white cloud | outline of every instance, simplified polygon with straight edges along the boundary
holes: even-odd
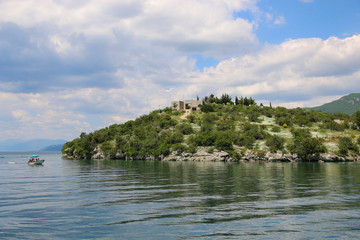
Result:
[[[342,93],[359,90],[358,86],[360,59],[360,36],[356,35],[344,39],[330,38],[326,40],[316,39],[300,39],[290,40],[278,45],[268,45],[255,52],[260,46],[254,32],[260,18],[272,24],[286,24],[284,17],[262,12],[257,6],[258,1],[248,0],[166,0],[108,0],[104,1],[36,0],[0,1],[0,123],[0,133],[2,137],[10,136],[27,137],[38,134],[49,137],[72,139],[83,131],[88,132],[109,124],[125,121],[170,105],[171,100],[202,97],[211,93],[219,95],[225,93],[255,97],[288,106],[305,105],[315,101],[320,102]],[[219,66],[207,68],[202,72],[196,71],[196,63],[190,54],[195,54],[220,60]],[[250,11],[254,16],[254,22],[234,17],[238,11]]]
[[[3,133],[6,137],[27,139],[36,137],[38,138],[71,139],[77,136],[79,131],[89,131],[91,128],[84,115],[72,112],[52,93],[42,94],[27,94],[5,93],[0,92],[0,100],[2,104],[0,107],[0,118],[5,120],[0,127],[0,133]]]
[[[285,17],[281,16],[278,16],[274,22],[275,25],[281,25],[286,24],[286,22]]]
[[[315,96],[326,96],[359,91],[358,82],[360,78],[360,35],[355,35],[346,39],[330,38],[326,40],[316,39],[305,39],[289,40],[279,45],[269,45],[256,54],[247,55],[243,57],[229,59],[220,63],[216,68],[211,68],[203,73],[194,73],[185,77],[184,81],[189,81],[187,88],[193,89],[197,89],[199,95],[208,94],[216,89],[216,94],[220,94],[226,92],[233,95],[254,96],[261,99],[266,96],[270,99],[279,101],[279,103],[296,102],[301,106],[301,102],[310,104],[310,100]]]
[[[164,1],[160,0],[134,1],[83,1],[72,4],[68,1],[32,0],[27,1],[15,0],[0,2],[0,22],[11,22],[26,28],[34,28],[52,25],[48,34],[57,33],[49,38],[57,51],[70,47],[70,41],[63,38],[66,34],[69,38],[72,34],[83,34],[88,37],[95,36],[114,40],[114,31],[119,32],[127,36],[154,44],[166,45],[187,52],[211,52],[219,57],[227,57],[231,47],[238,46],[240,53],[246,50],[249,44],[256,44],[257,40],[253,32],[253,24],[243,19],[233,19],[232,15],[233,11],[241,11],[255,8],[256,1],[242,0],[238,1],[230,0],[194,1],[188,0],[180,1],[172,0]],[[60,31],[62,37],[57,36]],[[203,48],[198,50],[199,46]]]

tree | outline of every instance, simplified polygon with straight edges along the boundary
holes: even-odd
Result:
[[[297,154],[300,159],[306,160],[310,161],[313,158],[318,158],[320,154],[321,153],[325,153],[327,150],[323,143],[323,139],[310,137],[312,136],[309,130],[304,131],[303,129],[293,129],[292,132],[294,139],[293,143],[289,145],[289,149],[291,153],[296,154]]]
[[[237,96],[235,98],[235,105],[239,105],[239,100]]]
[[[222,104],[225,104],[230,103],[232,98],[227,94],[225,93],[224,95],[223,93],[220,99],[220,103]]]
[[[211,94],[209,97],[209,103],[215,103],[216,101],[216,99],[214,95],[215,94]]]
[[[359,128],[360,128],[360,110],[359,110],[353,114],[353,117],[355,125]]]

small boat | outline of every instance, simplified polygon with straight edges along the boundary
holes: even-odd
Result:
[[[32,155],[28,161],[28,164],[31,165],[42,165],[45,160],[41,160],[39,157],[39,155]]]

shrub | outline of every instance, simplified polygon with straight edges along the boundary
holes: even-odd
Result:
[[[284,148],[285,139],[279,136],[273,135],[269,135],[266,140],[266,144],[270,149],[271,152],[277,152],[279,150],[283,150]]]
[[[212,104],[205,104],[201,106],[201,111],[205,113],[214,112],[215,110],[214,105]]]
[[[170,154],[170,145],[166,143],[162,143],[157,149],[156,153],[153,155],[158,156],[162,156],[160,155],[166,156]]]
[[[171,149],[172,151],[176,151],[178,153],[182,153],[186,151],[186,146],[182,145],[184,144],[178,143],[173,145],[172,145]]]
[[[188,152],[193,154],[194,153],[196,153],[197,147],[195,145],[191,144],[190,144],[187,149],[187,153]]]
[[[103,143],[102,142],[100,149],[101,147],[102,153],[103,151],[104,155],[112,157],[115,156],[116,152],[116,148],[114,143],[113,145],[113,142],[108,141]]]
[[[191,114],[186,117],[189,122],[191,123],[195,123],[196,117],[192,114]]]
[[[336,123],[335,121],[331,120],[324,122],[320,127],[322,128],[331,130],[336,131],[344,131],[345,129],[345,125],[343,124]]]
[[[190,124],[183,123],[178,125],[177,125],[176,129],[182,133],[182,134],[187,135],[188,135],[193,133],[193,129]]]
[[[231,150],[233,149],[233,145],[231,137],[225,132],[219,132],[216,137],[215,143],[215,147],[220,150]]]
[[[172,144],[181,143],[183,142],[184,138],[183,134],[180,132],[176,132],[169,137],[171,138],[168,138],[168,143]]]
[[[276,124],[278,124],[280,126],[284,126],[285,123],[287,127],[288,126],[291,126],[292,122],[292,117],[290,116],[282,116],[284,117],[279,117],[275,119]]]
[[[202,121],[204,123],[208,123],[212,124],[213,123],[217,120],[218,120],[218,118],[215,114],[211,113],[208,113],[204,114]]]
[[[239,146],[243,146],[247,148],[252,149],[254,144],[256,140],[253,136],[245,135],[241,135],[236,138],[234,143]]]
[[[271,131],[274,132],[278,133],[278,132],[282,131],[281,130],[279,126],[275,126],[273,127],[272,127]]]
[[[231,120],[231,119],[227,119],[223,121],[220,121],[217,125],[217,130],[220,131],[234,130],[235,124],[234,126],[234,121]]]
[[[309,136],[310,133],[305,131],[305,133],[295,135],[294,132],[295,137],[293,143],[288,146],[290,152],[294,154],[294,153],[298,155],[298,157],[304,160],[311,160],[313,156],[317,158],[320,154],[321,153],[325,153],[327,150],[323,143],[323,139],[315,138],[311,138],[313,137]]]
[[[242,133],[245,135],[251,136],[255,138],[256,140],[260,140],[265,139],[266,135],[266,132],[260,127],[258,125],[247,123],[242,126]]]
[[[358,146],[350,139],[352,138],[347,137],[343,137],[339,139],[338,145],[340,154],[345,155],[349,154],[348,153],[348,151],[354,151],[356,153],[360,152]]]

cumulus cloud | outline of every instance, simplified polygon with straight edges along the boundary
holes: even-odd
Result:
[[[314,96],[322,95],[341,95],[341,93],[347,93],[358,90],[358,82],[360,75],[360,35],[353,35],[355,36],[343,39],[333,37],[325,40],[315,38],[311,39],[303,39],[289,40],[279,45],[269,45],[256,54],[247,55],[239,58],[232,58],[222,62],[215,68],[211,68],[203,73],[193,73],[185,77],[185,81],[192,80],[188,84],[188,88],[199,89],[202,94],[207,94],[215,89],[218,95],[225,92],[234,95],[252,96],[258,99],[267,99],[281,103],[292,102],[299,102],[298,106],[305,105],[309,105]]]
[[[311,101],[324,101],[324,91],[337,96],[357,88],[356,82],[359,78],[360,49],[359,34],[344,39],[330,38],[326,40],[316,39],[299,39],[289,40],[281,44],[261,47],[256,36],[258,14],[273,24],[286,24],[286,18],[265,13],[258,9],[256,0],[209,0],[205,1],[179,0],[108,0],[104,1],[86,0],[71,1],[67,0],[13,0],[0,2],[0,135],[7,137],[27,137],[42,134],[46,137],[72,139],[84,131],[89,132],[115,122],[122,122],[170,105],[171,100],[200,97],[213,93],[220,95],[225,92],[234,95],[250,96],[289,106],[306,105]],[[194,54],[219,60],[218,66],[197,70]],[[237,16],[242,11],[253,14],[255,20],[251,21]]]
[[[0,134],[13,138],[21,138],[25,139],[32,138],[52,138],[56,139],[60,138],[69,139],[76,137],[74,132],[87,131],[91,128],[84,115],[70,111],[62,102],[58,100],[56,96],[52,93],[42,94],[34,94],[24,93],[20,94],[14,93],[8,93],[0,92],[0,100],[2,104],[0,108],[0,118],[2,123],[0,127]]]

